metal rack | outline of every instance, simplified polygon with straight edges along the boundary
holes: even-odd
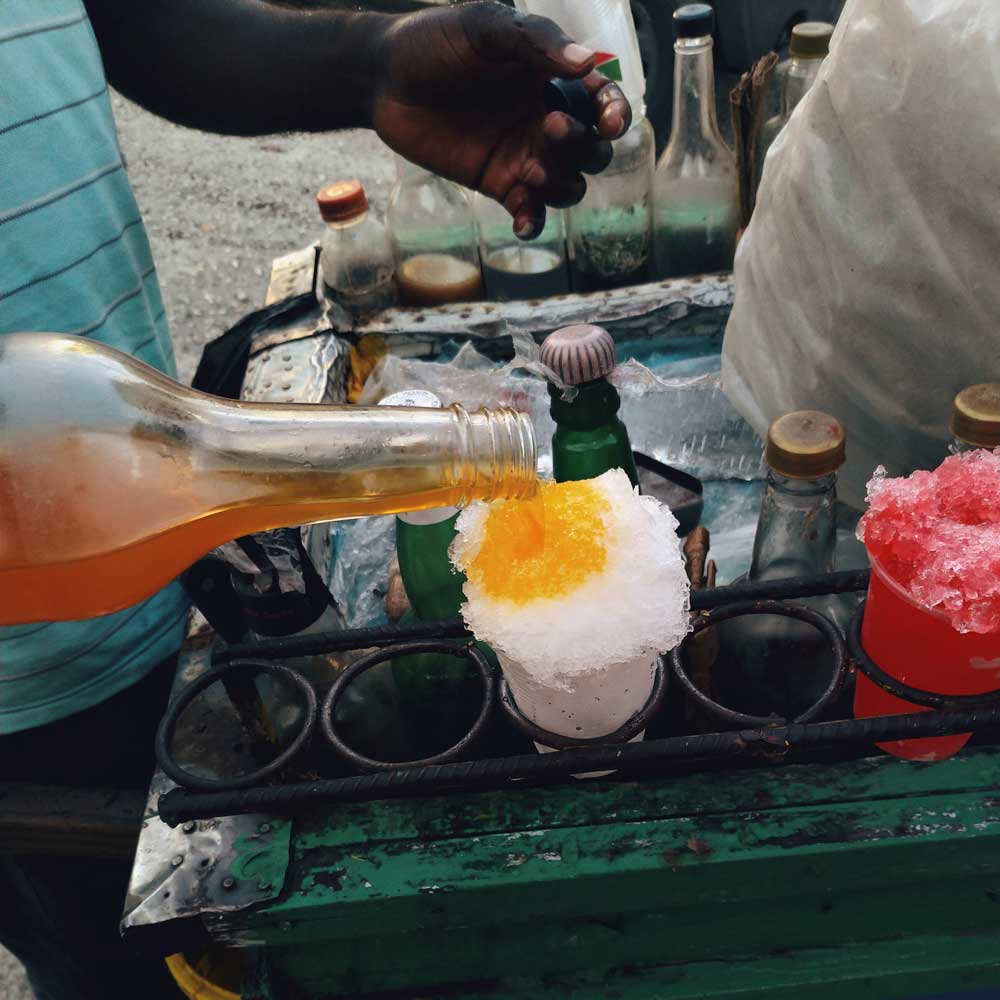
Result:
[[[992,730],[1000,725],[1000,691],[970,697],[948,697],[913,689],[882,672],[864,652],[859,641],[863,606],[858,611],[846,642],[831,620],[805,606],[785,602],[821,594],[860,591],[868,585],[865,571],[727,587],[692,593],[692,610],[702,612],[688,637],[658,669],[653,695],[642,711],[617,732],[595,739],[571,739],[542,731],[523,716],[493,665],[473,645],[460,620],[281,639],[217,649],[214,668],[186,687],[174,701],[156,736],[160,768],[180,786],[160,798],[160,818],[172,825],[196,819],[271,811],[283,812],[347,801],[365,801],[506,787],[516,780],[532,783],[560,781],[582,772],[611,769],[629,776],[666,768],[692,768],[750,759],[775,763],[795,753],[829,749],[870,749],[874,742]],[[396,657],[432,652],[467,659],[478,673],[483,689],[480,711],[466,733],[450,747],[430,757],[404,762],[388,762],[365,756],[351,747],[335,725],[336,708],[345,691],[365,672]],[[714,701],[689,678],[684,653],[689,643],[711,626],[742,615],[788,616],[817,628],[832,648],[834,667],[829,684],[817,702],[793,720],[744,715]],[[172,740],[178,719],[197,695],[235,671],[251,669],[278,675],[290,682],[303,703],[302,726],[285,749],[261,769],[234,779],[209,779],[188,773],[174,758]],[[860,669],[888,692],[933,711],[865,719],[818,721],[836,700],[853,669]],[[721,731],[628,742],[651,722],[661,707],[671,678],[719,725]],[[301,674],[275,661],[309,654],[378,647],[344,671],[321,704]],[[330,751],[360,773],[351,777],[282,783],[277,781],[319,729]],[[527,737],[556,749],[552,753],[476,758],[485,729],[498,713]]]

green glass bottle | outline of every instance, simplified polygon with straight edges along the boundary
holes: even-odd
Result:
[[[622,468],[635,487],[639,485],[637,468],[626,427],[618,415],[621,405],[620,395],[607,378],[616,366],[615,345],[609,333],[601,327],[583,324],[560,329],[547,337],[541,348],[541,361],[560,377],[563,383],[577,390],[572,399],[564,399],[565,391],[550,384],[551,415],[557,426],[553,439],[553,472],[556,482],[584,480],[598,477],[611,469]]]
[[[457,741],[468,729],[479,710],[482,698],[481,682],[466,660],[433,654],[422,654],[392,660],[392,673],[409,722],[411,742],[422,756],[436,753]],[[443,508],[401,514],[396,517],[396,544],[400,573],[412,610],[404,615],[401,625],[415,620],[430,621],[460,617],[465,576],[452,567],[448,552],[454,538],[458,511],[454,508]],[[423,390],[405,390],[384,398],[379,405],[436,408],[443,404],[433,393]]]

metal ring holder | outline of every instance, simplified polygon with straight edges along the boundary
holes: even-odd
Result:
[[[836,625],[824,615],[808,607],[776,601],[751,601],[725,605],[712,610],[696,621],[690,633],[670,654],[674,674],[687,692],[699,705],[722,720],[742,728],[756,728],[782,724],[786,721],[777,716],[761,717],[738,712],[718,703],[700,691],[687,674],[683,660],[684,649],[688,641],[707,629],[728,620],[749,615],[771,615],[791,618],[814,627],[827,639],[833,652],[835,663],[831,681],[821,697],[809,708],[791,721],[797,724],[810,722],[822,713],[839,695],[849,666],[846,643]]]
[[[384,771],[455,762],[461,758],[483,733],[493,712],[496,696],[495,669],[474,645],[429,640],[397,643],[360,658],[341,674],[326,696],[321,711],[321,727],[328,744],[336,754],[363,771]],[[477,718],[465,735],[453,745],[440,753],[418,760],[402,762],[386,762],[364,756],[345,743],[336,732],[333,720],[338,703],[349,686],[362,674],[382,663],[400,657],[423,653],[438,653],[469,661],[478,671],[483,685],[483,702]]]
[[[155,756],[160,767],[167,776],[180,786],[198,791],[214,792],[242,789],[261,784],[274,777],[296,757],[311,738],[317,720],[317,698],[314,690],[308,681],[297,671],[275,662],[251,660],[235,660],[203,674],[184,688],[180,694],[169,706],[158,728],[155,741]],[[304,701],[305,717],[301,728],[290,744],[266,765],[241,777],[225,780],[206,778],[195,774],[180,766],[173,757],[173,740],[179,717],[197,696],[215,683],[220,682],[231,673],[247,669],[281,678],[289,683]]]
[[[863,648],[861,636],[866,602],[862,602],[854,614],[848,634],[848,649],[859,670],[880,688],[897,698],[923,707],[940,710],[985,708],[994,706],[1000,698],[1000,689],[973,695],[945,695],[912,687],[886,673],[873,661]]]
[[[628,742],[645,729],[662,704],[668,687],[669,675],[662,659],[658,659],[654,671],[653,689],[647,703],[623,725],[613,732],[603,736],[587,738],[579,738],[559,735],[543,729],[524,716],[518,707],[505,677],[501,676],[499,700],[503,711],[516,728],[535,742],[556,750],[562,750]]]

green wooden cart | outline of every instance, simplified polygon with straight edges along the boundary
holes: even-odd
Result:
[[[212,942],[243,950],[247,962],[242,995],[249,1000],[346,997],[563,998],[639,1000],[904,998],[1000,985],[1000,748],[981,741],[943,764],[920,764],[877,755],[799,764],[781,759],[628,780],[617,778],[410,798],[185,822],[172,829],[158,818],[159,795],[173,786],[162,773],[154,777],[123,924],[126,938],[163,954]],[[732,296],[727,279],[709,278],[537,305],[455,307],[419,314],[398,312],[350,335],[379,332],[397,349],[412,354],[459,330],[485,342],[512,329],[537,334],[576,318],[599,319],[623,340],[642,330],[671,328],[719,342]],[[297,375],[301,351],[315,361],[316,331],[346,322],[335,315],[270,334],[255,347],[252,376],[263,381],[270,364]],[[195,626],[178,671],[179,688],[210,667],[212,636]],[[302,255],[278,264],[272,298],[300,290],[311,265]],[[213,741],[233,738],[208,724],[200,737],[208,761]],[[319,398],[332,398],[321,372],[303,361]],[[328,350],[326,372],[344,373]]]

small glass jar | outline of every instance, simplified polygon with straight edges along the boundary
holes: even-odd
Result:
[[[394,305],[397,300],[392,249],[386,230],[370,212],[363,186],[357,180],[345,180],[326,186],[316,197],[320,213],[327,227],[321,243],[320,265],[324,296],[337,302],[356,318],[362,318]]]
[[[390,195],[387,212],[387,220],[395,258],[397,287],[402,305],[424,307],[483,299],[483,285],[476,227],[469,198],[461,187],[397,156],[397,181]]]
[[[573,290],[582,293],[641,284],[652,279],[651,249],[652,188],[655,163],[655,136],[649,121],[640,117],[625,135],[613,143],[613,157],[608,167],[599,175],[587,178],[587,192],[583,200],[568,212],[568,249]]]
[[[541,234],[530,242],[521,241],[513,234],[511,217],[502,206],[491,198],[478,193],[473,202],[478,227],[484,280],[487,296],[493,301],[508,301],[542,299],[569,293],[569,275],[566,261],[563,212],[552,209],[547,211],[546,224]]]

